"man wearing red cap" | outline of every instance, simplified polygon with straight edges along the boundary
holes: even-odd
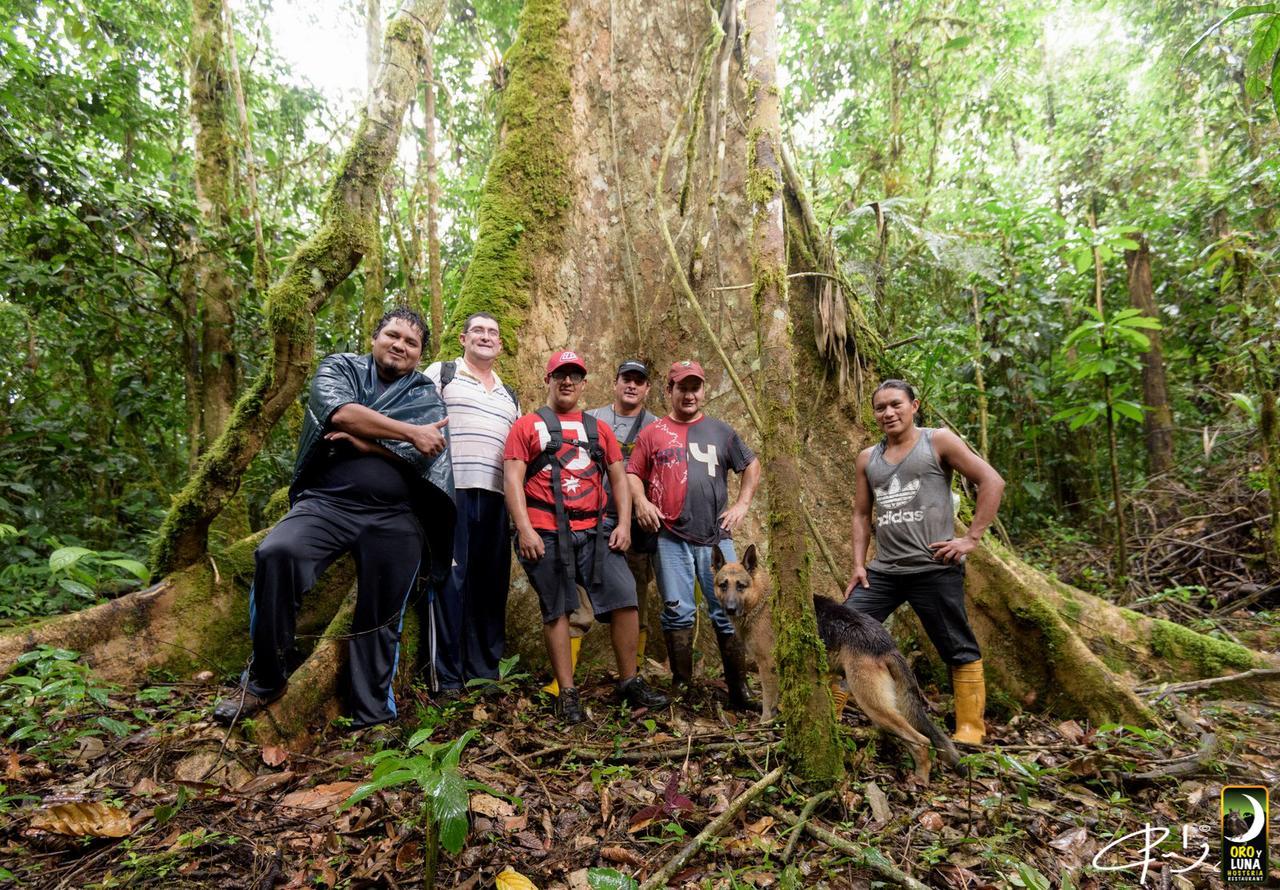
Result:
[[[631,502],[619,445],[611,428],[576,409],[586,375],[586,365],[573,350],[554,353],[546,365],[547,405],[517,420],[507,438],[504,452],[505,496],[517,532],[516,553],[539,599],[546,645],[559,691],[555,708],[565,724],[579,723],[585,718],[573,678],[568,617],[578,605],[578,583],[587,590],[597,620],[609,623],[619,676],[618,695],[634,707],[665,707],[666,697],[648,687],[636,671],[636,647],[639,623],[634,580],[623,555],[630,543]],[[616,495],[617,521],[606,521],[606,474]]]
[[[712,548],[718,548],[727,561],[737,561],[730,535],[744,519],[760,480],[761,467],[754,454],[731,426],[703,414],[705,375],[699,363],[687,360],[672,364],[666,385],[672,412],[641,430],[626,468],[638,524],[659,534],[654,561],[658,588],[665,604],[661,619],[675,686],[691,686],[693,629],[696,614],[695,583],[701,589],[718,640],[731,708],[751,709],[743,647],[713,590]],[[728,502],[727,473],[731,469],[741,475],[740,494],[732,506]]]

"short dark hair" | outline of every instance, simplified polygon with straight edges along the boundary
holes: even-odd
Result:
[[[373,335],[375,339],[392,320],[403,320],[417,329],[425,344],[428,333],[428,328],[425,321],[418,313],[406,306],[400,306],[390,310],[383,315],[374,329]]]
[[[466,317],[462,326],[462,330],[464,333],[469,330],[474,320],[478,318],[484,318],[492,321],[500,328],[500,322],[495,316],[485,311],[477,311]]]
[[[915,401],[917,398],[916,393],[911,385],[901,379],[889,378],[880,383],[872,393],[872,400],[880,392],[887,389],[896,389],[905,393],[910,401]]]

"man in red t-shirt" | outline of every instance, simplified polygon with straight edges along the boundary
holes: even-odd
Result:
[[[578,691],[574,685],[568,617],[578,605],[577,583],[586,588],[597,620],[609,623],[619,675],[618,696],[634,707],[662,707],[668,704],[667,697],[649,688],[637,672],[636,649],[639,621],[634,580],[623,555],[630,543],[631,504],[618,441],[611,428],[576,409],[586,375],[585,363],[574,351],[554,353],[546,366],[547,406],[520,418],[511,428],[504,450],[505,498],[517,532],[516,553],[539,599],[545,642],[559,689],[556,709],[564,723],[577,723],[584,719]],[[606,522],[604,476],[606,472],[615,496],[618,520]],[[553,455],[547,448],[557,436],[561,444]]]
[[[658,534],[654,563],[658,589],[665,605],[661,618],[675,688],[691,686],[693,630],[696,615],[695,584],[701,589],[720,649],[730,707],[745,710],[753,707],[746,681],[745,653],[732,623],[714,595],[713,549],[719,549],[727,562],[736,561],[731,535],[746,515],[761,476],[760,462],[734,429],[724,422],[703,415],[706,376],[697,361],[676,361],[668,372],[667,389],[671,412],[641,430],[626,468],[638,525]],[[730,470],[742,476],[737,500],[730,506],[726,479]]]

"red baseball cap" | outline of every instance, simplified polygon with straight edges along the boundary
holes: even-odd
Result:
[[[668,374],[668,384],[674,384],[688,377],[696,377],[701,380],[705,381],[705,374],[701,366],[698,362],[690,360],[676,361],[671,365]]]
[[[547,364],[546,371],[547,378],[554,372],[564,366],[575,366],[581,369],[584,375],[588,372],[583,360],[579,357],[577,353],[571,350],[566,350],[557,353],[553,353]]]

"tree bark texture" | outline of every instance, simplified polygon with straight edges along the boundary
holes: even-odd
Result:
[[[750,239],[759,370],[757,392],[763,451],[763,480],[771,495],[768,519],[769,565],[774,580],[772,609],[780,687],[780,710],[785,723],[785,745],[801,774],[813,781],[836,782],[843,774],[842,753],[835,729],[829,686],[824,681],[827,665],[813,610],[807,538],[801,500],[802,485],[793,339],[787,274],[778,86],[776,80],[777,45],[775,0],[749,0],[744,9],[749,106],[748,125],[748,195],[753,213]]]
[[[1142,357],[1143,402],[1146,409],[1144,420],[1148,473],[1154,475],[1172,470],[1174,463],[1173,438],[1173,419],[1169,401],[1160,330],[1146,331],[1151,344],[1149,349]],[[1146,316],[1159,320],[1159,312],[1154,298],[1149,245],[1145,236],[1141,236],[1138,249],[1125,251],[1131,305]]]
[[[440,194],[438,171],[436,124],[436,88],[433,48],[428,44],[425,62],[425,80],[423,92],[424,129],[423,138],[423,170],[418,173],[426,176],[426,210],[427,262],[429,288],[429,305],[424,307],[424,316],[430,319],[434,349],[433,353],[442,349],[444,328],[442,271],[438,221]]]
[[[237,390],[237,359],[233,342],[234,326],[239,294],[231,275],[224,241],[230,221],[232,139],[227,124],[232,89],[225,63],[224,25],[221,0],[192,0],[189,84],[194,145],[195,193],[204,232],[196,240],[195,277],[201,315],[200,382],[201,451],[206,450],[225,428]]]
[[[209,525],[239,488],[240,478],[275,423],[296,398],[313,367],[316,313],[336,287],[351,274],[372,242],[373,216],[379,203],[381,182],[396,152],[403,119],[416,84],[424,43],[443,15],[444,0],[411,0],[397,13],[386,30],[382,64],[373,98],[352,142],[342,158],[321,210],[319,227],[290,258],[283,273],[268,292],[265,311],[270,350],[259,373],[239,399],[226,429],[202,459],[193,477],[175,499],[152,550],[152,566],[157,576],[196,563],[206,554]]]
[[[371,237],[364,259],[364,276],[360,326],[362,345],[372,339],[374,330],[384,311],[385,304],[384,255],[380,216],[380,202],[375,202],[372,212],[371,225]],[[375,100],[375,92],[382,49],[382,16],[380,0],[366,0],[366,58],[368,101],[368,111],[372,113]]]

